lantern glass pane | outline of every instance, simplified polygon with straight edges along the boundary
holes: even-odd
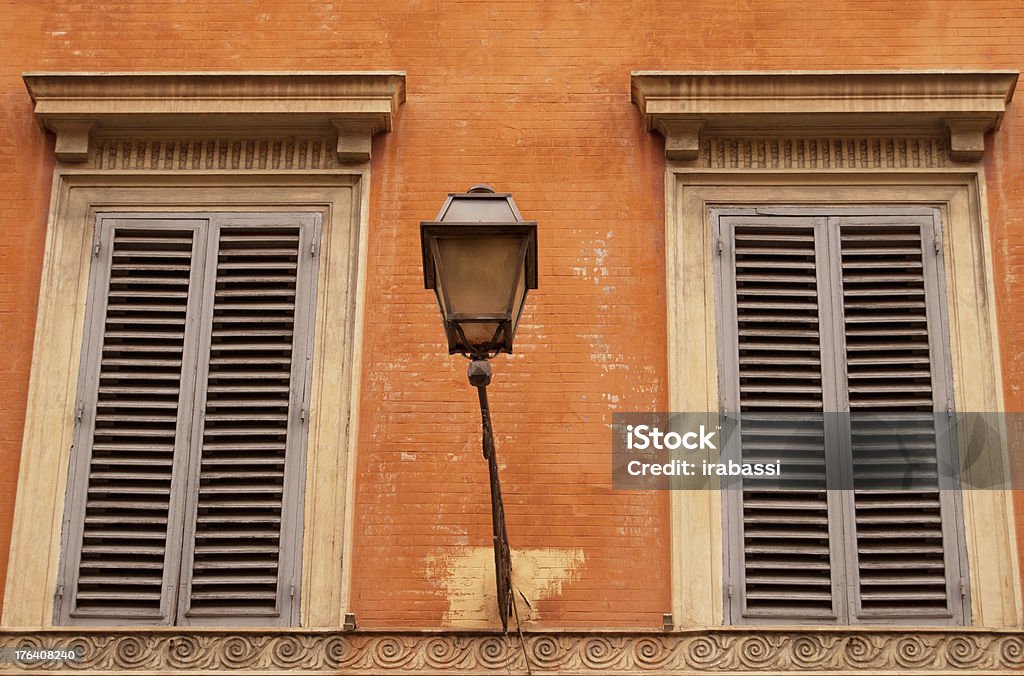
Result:
[[[461,322],[460,324],[468,342],[470,347],[481,347],[488,346],[492,340],[500,322]]]
[[[447,309],[445,303],[444,295],[441,291],[440,284],[436,284],[434,289],[435,293],[441,313],[442,319],[446,320],[447,316]]]
[[[519,316],[521,312],[527,294],[525,265],[518,270],[516,288],[513,300],[513,306],[511,316],[512,325],[510,328],[510,332],[514,333],[519,320]]]
[[[440,258],[438,270],[448,301],[446,309],[449,314],[477,316],[498,314],[506,316],[510,313],[512,294],[518,271],[521,266],[521,241],[518,237],[484,237],[437,238],[437,245]]]

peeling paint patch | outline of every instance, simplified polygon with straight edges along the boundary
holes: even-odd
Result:
[[[607,393],[602,393],[602,399],[608,402],[609,410],[614,410],[618,408],[618,403],[620,399],[618,395]]]
[[[430,578],[437,581],[447,594],[449,605],[443,619],[444,626],[455,628],[493,628],[499,625],[495,584],[493,548],[488,547],[467,547],[452,553],[439,554],[428,557],[427,573]],[[576,548],[566,549],[543,548],[539,549],[513,549],[511,553],[513,568],[513,586],[520,619],[525,623],[540,620],[537,610],[537,601],[561,596],[564,583],[577,579],[585,561],[583,550]]]

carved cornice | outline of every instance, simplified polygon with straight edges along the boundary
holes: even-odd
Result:
[[[590,674],[769,672],[865,673],[896,672],[912,674],[1013,672],[1024,668],[1024,634],[1020,630],[839,628],[773,629],[736,627],[676,632],[528,632],[524,644],[534,674]],[[230,671],[246,673],[339,673],[454,674],[527,673],[519,637],[485,632],[398,632],[311,630],[183,630],[179,628],[98,630],[70,628],[32,631],[0,630],[0,648],[75,648],[84,658],[67,664],[39,663],[15,667],[0,665],[0,672],[24,669],[38,673],[103,673],[129,671],[191,673]]]
[[[207,73],[28,73],[22,77],[34,104],[35,115],[43,126],[57,134],[56,155],[61,162],[83,162],[88,159],[92,141],[97,134],[145,136],[151,132],[222,132],[237,135],[240,131],[260,133],[292,132],[298,128],[335,134],[337,159],[342,162],[361,162],[369,159],[371,135],[391,129],[393,116],[405,97],[405,74],[397,72],[299,73]]]
[[[632,73],[632,99],[646,117],[648,128],[660,131],[666,137],[666,157],[686,161],[698,158],[702,138],[710,133],[744,133],[758,135],[798,132],[811,137],[827,137],[837,134],[892,135],[942,135],[948,138],[949,157],[956,162],[979,161],[984,151],[984,133],[998,128],[1018,78],[1017,71],[767,72],[642,72]]]

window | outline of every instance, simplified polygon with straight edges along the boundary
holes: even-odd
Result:
[[[56,134],[54,175],[10,557],[3,616],[4,626],[45,627],[70,621],[85,624],[217,624],[262,625],[341,626],[349,609],[349,583],[358,402],[372,135],[391,128],[392,117],[406,96],[402,72],[325,73],[135,73],[29,73],[24,79],[40,123]],[[78,376],[101,347],[106,301],[97,310],[95,274],[106,253],[96,235],[106,228],[138,228],[142,217],[167,238],[161,218],[192,232],[194,258],[189,259],[190,294],[182,360],[192,359],[198,377],[186,371],[175,387],[200,386],[192,410],[179,413],[190,429],[174,429],[174,443],[194,452],[170,457],[170,480],[178,482],[168,498],[168,547],[160,574],[176,591],[161,588],[158,608],[134,608],[103,600],[102,587],[118,577],[89,571],[99,606],[77,608],[78,549],[82,549],[90,468],[71,457],[88,459],[93,440],[83,421],[91,413]],[[216,297],[207,285],[218,276],[213,256],[224,228],[275,228],[298,227],[303,274],[295,282],[309,300],[296,308],[294,331],[305,331],[305,371],[289,372],[295,399],[289,399],[288,462],[283,477],[249,476],[252,480],[283,482],[281,542],[275,590],[276,610],[269,610],[267,574],[242,575],[232,583],[263,585],[261,599],[237,606],[220,594],[229,586],[194,576],[192,543],[212,521],[206,514],[191,518],[201,499],[200,455],[207,432],[196,426],[208,383],[203,336],[213,337]],[[198,594],[202,586],[214,596],[179,598],[176,590]],[[229,570],[206,561],[202,570]],[[94,379],[106,367],[94,361]],[[305,254],[307,244],[315,244],[315,257]],[[232,468],[218,475],[227,482]]]
[[[303,479],[319,227],[320,214],[99,214],[89,293],[64,545],[63,585],[59,590],[60,621],[73,623],[216,623],[219,618],[238,623],[289,624],[297,622]]]
[[[728,611],[730,621],[782,620],[849,623],[863,621],[963,622],[967,610],[962,518],[952,479],[938,468],[954,466],[946,412],[953,410],[942,274],[940,224],[936,210],[892,209],[881,212],[773,209],[716,209],[718,311],[721,409],[739,414],[739,432],[730,453],[751,461],[783,463],[780,480],[744,480],[742,488],[726,491]]]
[[[932,367],[933,397],[949,396],[956,413],[1004,411],[994,310],[995,296],[986,202],[985,133],[996,133],[1017,81],[1016,71],[810,71],[796,72],[634,72],[631,93],[649,128],[664,134],[666,163],[665,232],[668,345],[669,411],[718,411],[724,397],[721,317],[715,271],[719,256],[714,234],[719,217],[760,210],[765,215],[826,218],[914,211],[920,216],[938,213],[942,233],[936,267],[941,293],[948,293],[948,317],[937,326],[948,346],[947,372]],[[981,627],[1012,627],[1020,625],[1019,590],[1010,491],[965,489],[960,495],[963,535],[942,532],[947,610],[907,611],[857,605],[860,592],[857,562],[848,560],[857,530],[855,505],[829,506],[829,561],[832,567],[830,610],[819,609],[815,624],[854,622],[892,621],[907,624],[969,623]],[[733,491],[672,491],[672,620],[678,628],[737,622],[737,596],[744,592],[730,560],[739,508],[728,504]],[[993,448],[968,464],[960,463],[964,485],[985,485],[985,477],[1005,476],[1006,451]],[[815,269],[830,271],[829,280],[815,278],[816,292],[825,292],[830,308],[841,309],[839,270],[842,253],[815,250]],[[806,609],[760,608],[761,618],[741,618],[743,622],[789,624]],[[961,598],[952,547],[962,541],[970,564],[969,594]],[[846,382],[845,363],[823,356],[831,368],[822,381]],[[832,442],[838,457],[852,470],[852,440]],[[942,528],[956,528],[961,524],[942,507]],[[922,243],[922,265],[928,266],[933,241]],[[821,344],[822,351],[847,338],[835,336]],[[819,307],[819,322],[838,314]],[[854,590],[837,594],[834,585],[855,585]],[[971,607],[958,615],[960,598]],[[929,323],[930,340],[940,339]]]

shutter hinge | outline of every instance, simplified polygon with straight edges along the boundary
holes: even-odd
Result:
[[[961,577],[960,579],[959,586],[961,598],[966,596],[966,584],[965,579]]]
[[[305,408],[306,407],[303,407],[300,412],[300,421],[305,422],[307,417],[307,412]]]
[[[316,253],[316,242],[311,242],[310,247],[310,253],[311,257],[315,257]]]
[[[81,422],[83,418],[84,414],[84,405],[80,403],[76,406],[75,417],[75,422]]]
[[[734,594],[734,588],[732,583],[730,582],[727,587],[727,590],[728,598],[732,599]]]
[[[292,585],[291,584],[290,589],[289,593],[291,599],[295,597],[295,587],[296,586]]]
[[[101,243],[98,241],[96,241],[93,249],[94,257],[98,257],[100,253],[101,249]]]
[[[63,595],[64,588],[62,584],[58,584],[55,593],[55,599],[59,600],[62,599]]]
[[[721,237],[717,238],[717,253],[719,256],[723,255],[724,251],[724,246]]]

